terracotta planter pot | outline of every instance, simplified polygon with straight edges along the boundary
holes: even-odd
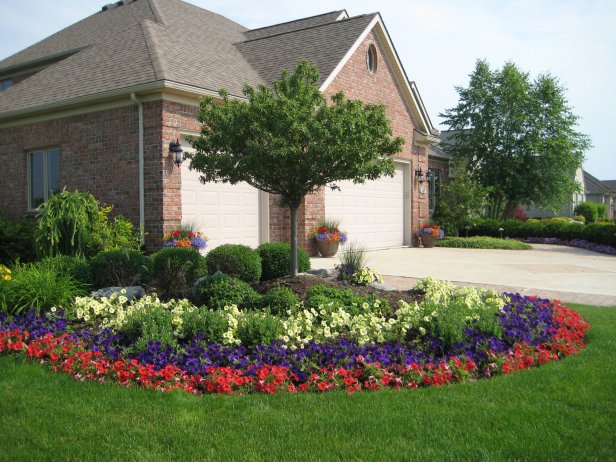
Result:
[[[339,241],[317,241],[317,246],[318,250],[322,257],[332,257],[337,253],[339,245]]]
[[[435,247],[437,238],[432,235],[432,234],[427,233],[425,234],[421,234],[420,237],[421,242],[424,248],[430,248]]]

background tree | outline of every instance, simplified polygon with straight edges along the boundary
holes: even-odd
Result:
[[[467,227],[471,227],[481,215],[487,203],[488,189],[473,180],[467,171],[463,163],[458,162],[454,170],[459,173],[449,182],[441,184],[437,198],[433,218],[434,221],[443,227],[447,234],[458,236],[460,232]]]
[[[460,99],[458,105],[441,115],[450,129],[457,130],[456,134],[446,147],[459,159],[466,161],[469,174],[485,186],[490,187],[489,197],[489,214],[493,219],[502,217],[506,209],[514,208],[518,204],[538,206],[555,210],[561,207],[580,186],[574,180],[576,170],[582,165],[584,153],[590,146],[589,138],[575,130],[578,118],[572,112],[564,95],[565,91],[556,78],[549,75],[541,75],[531,82],[529,74],[521,71],[512,63],[506,63],[501,70],[492,71],[486,61],[478,60],[472,74],[468,88],[456,87]]]
[[[393,176],[394,168],[393,155],[401,150],[405,140],[392,137],[392,130],[383,105],[366,104],[356,100],[346,100],[342,93],[334,94],[330,105],[316,85],[320,78],[317,68],[306,61],[301,61],[292,76],[283,71],[281,80],[273,82],[272,86],[245,87],[244,93],[248,101],[230,99],[224,90],[219,91],[223,104],[211,97],[202,100],[198,116],[203,125],[200,136],[190,140],[197,153],[188,156],[191,160],[190,167],[200,172],[202,182],[227,182],[234,184],[243,181],[263,191],[279,195],[281,206],[289,207],[291,219],[291,255],[290,274],[297,277],[297,210],[305,196],[324,186],[335,188],[338,181],[349,180],[359,183],[386,175]]]

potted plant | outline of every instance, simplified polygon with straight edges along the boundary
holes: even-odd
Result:
[[[444,231],[438,225],[434,224],[426,223],[417,230],[417,234],[424,248],[433,248],[436,244],[436,240],[444,237],[445,235]]]
[[[189,248],[198,251],[206,248],[208,239],[203,232],[185,228],[181,228],[173,231],[165,235],[163,239],[163,247],[178,247]]]
[[[312,229],[311,236],[316,240],[318,251],[322,257],[332,257],[337,253],[339,245],[346,243],[348,238],[346,233],[339,229],[339,221],[332,219],[324,219],[319,222],[319,226]]]

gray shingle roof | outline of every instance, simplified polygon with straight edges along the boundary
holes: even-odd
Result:
[[[319,85],[323,83],[366,28],[377,15],[376,14],[359,16],[309,28],[237,43],[237,47],[244,57],[259,74],[263,81],[270,82],[280,77],[281,69],[292,71],[301,59],[307,59],[316,64],[320,72],[321,78]]]
[[[294,31],[330,23],[335,21],[343,15],[347,17],[345,9],[332,12],[288,22],[246,31],[244,34],[247,40],[252,40],[282,33]]]
[[[602,183],[612,190],[612,191],[616,192],[616,180],[603,180]]]
[[[599,180],[588,172],[584,171],[584,179],[585,193],[593,195],[609,195],[614,193],[610,187],[603,182]]]
[[[0,118],[10,119],[15,114],[86,97],[93,98],[100,94],[163,81],[175,82],[214,91],[224,88],[232,95],[241,95],[244,84],[268,84],[279,77],[283,69],[293,70],[299,60],[307,58],[319,67],[323,83],[376,15],[369,15],[336,21],[347,14],[343,10],[252,31],[224,17],[180,0],[125,0],[123,5],[100,11],[12,56],[0,61],[0,75],[10,76],[14,72],[23,71],[47,58],[51,64],[5,91],[0,92]]]

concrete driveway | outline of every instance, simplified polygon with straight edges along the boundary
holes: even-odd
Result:
[[[525,294],[559,299],[563,301],[616,307],[616,257],[570,247],[537,244],[529,251],[457,249],[453,248],[400,248],[372,251],[367,252],[367,265],[383,275],[385,282],[401,290],[412,288],[417,279],[429,276],[469,285],[494,288],[505,291],[513,291]],[[313,269],[331,269],[340,262],[337,256],[330,258],[313,257],[311,261]]]

